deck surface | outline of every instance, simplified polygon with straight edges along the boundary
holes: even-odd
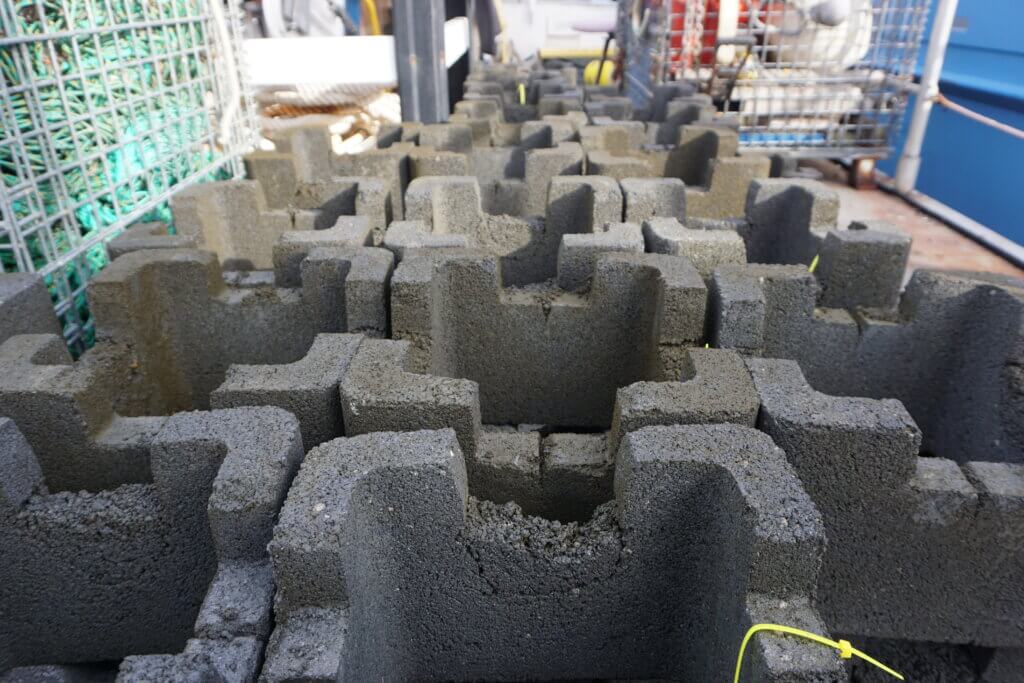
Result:
[[[938,220],[922,212],[896,196],[880,190],[855,190],[845,183],[845,171],[826,172],[826,183],[840,195],[839,226],[845,226],[854,220],[882,220],[892,223],[907,232],[913,239],[907,275],[919,268],[966,270],[998,273],[1024,278],[1024,270]]]

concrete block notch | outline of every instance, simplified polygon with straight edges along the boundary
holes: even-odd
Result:
[[[346,680],[373,678],[552,678],[583,675],[610,678],[717,678],[731,670],[734,644],[747,622],[765,617],[771,595],[791,605],[789,617],[823,628],[808,601],[823,540],[818,519],[780,453],[762,434],[735,426],[648,428],[629,436],[618,455],[617,503],[604,506],[586,524],[558,526],[468,496],[462,452],[452,430],[373,434],[328,442],[309,454],[286,503],[271,545],[275,576],[281,591],[264,673],[268,681],[284,680],[300,671]],[[757,647],[750,667],[771,680],[840,680],[840,664],[819,649],[793,642],[785,653]],[[658,535],[661,520],[721,515],[732,509],[753,509],[753,519],[734,530],[681,535],[675,524],[671,542]],[[730,542],[736,561],[719,570],[686,551],[695,542],[716,546]],[[381,635],[392,619],[415,624],[415,637],[385,648]],[[701,596],[723,590],[732,600],[716,612],[715,626],[699,617]],[[738,449],[758,464],[760,476],[778,482],[777,493],[763,493],[739,464]],[[693,624],[685,634],[667,624]],[[300,637],[312,647],[288,647]],[[400,601],[382,599],[398,591],[405,597]],[[441,641],[453,656],[439,657]],[[621,635],[608,642],[608,628]],[[791,524],[778,525],[779,511]]]

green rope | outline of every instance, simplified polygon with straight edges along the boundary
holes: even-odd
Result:
[[[203,22],[197,20],[141,29],[110,29],[127,24],[195,16],[204,9],[197,0],[72,0],[66,13],[60,0],[15,0],[13,27],[4,27],[9,36],[42,36],[85,30],[85,34],[24,42],[0,50],[0,72],[12,97],[10,109],[1,112],[4,127],[16,128],[22,143],[13,134],[0,136],[0,173],[7,188],[56,168],[65,168],[60,180],[75,203],[88,202],[75,211],[75,219],[84,236],[110,225],[215,159],[213,151],[182,153],[199,146],[210,130],[204,100],[206,85],[202,81],[176,90],[165,100],[152,93],[204,77],[209,69],[202,51],[205,39]],[[56,179],[36,183],[42,207],[25,197],[12,202],[13,224],[17,225],[41,208],[46,216],[57,216],[61,210]],[[99,244],[80,258],[89,278],[106,264],[105,249]],[[73,248],[65,226],[56,217],[51,227],[58,256]],[[36,269],[51,260],[38,236],[26,241]],[[170,221],[170,211],[165,201],[142,219]],[[88,309],[81,295],[74,303],[82,322],[88,320]],[[81,285],[76,268],[69,266],[65,273],[74,289]],[[2,252],[4,270],[16,269],[12,253]],[[160,159],[176,159],[161,170],[155,167]],[[136,118],[131,116],[126,103],[135,101]],[[0,244],[10,241],[7,235],[0,237]]]

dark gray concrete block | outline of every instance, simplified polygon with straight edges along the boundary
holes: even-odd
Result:
[[[744,427],[722,426],[652,427],[630,435],[620,451],[616,478],[617,506],[602,505],[586,523],[560,523],[522,515],[514,504],[500,506],[467,496],[463,459],[454,432],[377,433],[329,442],[310,452],[285,505],[271,548],[280,595],[275,636],[266,667],[281,681],[285,672],[310,672],[343,680],[375,678],[548,678],[565,677],[714,679],[732,671],[734,650],[746,622],[770,613],[771,599],[795,605],[789,616],[820,629],[808,599],[824,541],[818,516],[779,450],[764,436]],[[769,680],[839,680],[843,671],[835,658],[794,640],[780,650],[768,642],[755,648],[753,671],[770,671]],[[726,548],[731,548],[729,564],[712,564],[713,554],[689,552],[690,547]],[[408,625],[409,638],[382,638],[397,623]],[[701,608],[710,595],[731,596],[714,611]]]
[[[0,344],[13,336],[21,334],[60,334],[61,330],[54,312],[53,304],[42,278],[38,275],[25,273],[1,273],[0,278]]]

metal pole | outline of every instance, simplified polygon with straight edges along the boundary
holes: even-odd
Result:
[[[449,108],[447,72],[444,47],[444,32],[445,10],[443,0],[395,0],[392,7],[398,80],[403,120],[436,123],[447,121]]]
[[[476,0],[468,0],[467,7],[467,16],[469,23],[469,68],[470,72],[474,72],[478,70],[480,66],[481,56],[481,45],[479,31],[477,23],[477,4]]]
[[[939,91],[938,86],[957,8],[958,0],[939,0],[927,51],[919,89],[916,95],[915,105],[902,152],[897,167],[895,182],[897,190],[902,194],[913,190],[916,184],[921,164],[921,152],[934,99]]]

